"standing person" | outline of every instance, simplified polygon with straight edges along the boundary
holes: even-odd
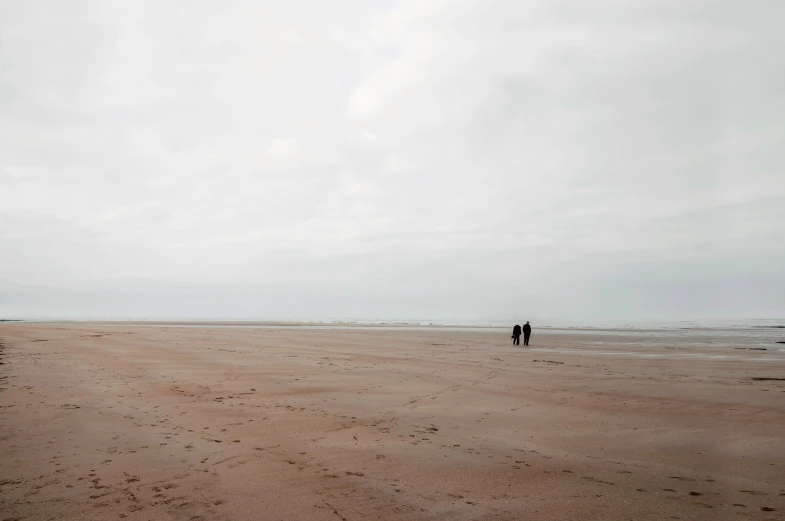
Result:
[[[515,325],[513,331],[512,337],[513,341],[513,345],[520,345],[521,327],[520,325]]]
[[[531,334],[531,327],[528,321],[527,321],[522,330],[523,330],[524,340],[524,345],[527,346],[529,345],[529,341]]]

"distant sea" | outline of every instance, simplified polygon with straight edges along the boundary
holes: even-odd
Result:
[[[517,323],[523,324],[526,320],[451,320],[429,319],[395,319],[373,318],[307,319],[288,317],[239,317],[235,318],[217,317],[120,317],[113,316],[101,317],[62,317],[46,317],[24,318],[8,317],[8,319],[32,322],[191,322],[225,322],[229,325],[233,322],[301,323],[331,325],[340,324],[379,326],[420,326],[491,328],[508,328]],[[785,329],[785,318],[754,318],[750,319],[668,321],[643,321],[531,320],[533,327],[540,329],[613,330],[678,330],[701,329]]]

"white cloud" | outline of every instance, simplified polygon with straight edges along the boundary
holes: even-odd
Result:
[[[571,300],[570,314],[595,305],[596,287],[607,288],[604,310],[611,318],[632,313],[622,280],[636,280],[629,292],[653,291],[652,285],[701,291],[693,263],[732,259],[713,275],[715,283],[739,287],[756,275],[783,261],[785,107],[780,2],[763,0],[743,7],[733,1],[617,2],[466,0],[235,2],[114,1],[80,0],[71,3],[6,1],[0,11],[0,280],[23,299],[55,294],[65,286],[123,291],[128,280],[163,294],[159,307],[176,316],[180,303],[167,289],[179,284],[237,297],[252,315],[255,299],[268,298],[303,318],[330,314],[316,305],[330,295],[350,295],[334,313],[406,314],[407,302],[420,297],[427,313],[461,316],[496,313],[541,305],[544,316],[560,317],[560,302]],[[766,297],[759,308],[745,300],[740,315],[785,308],[784,301]],[[696,313],[697,296],[682,307],[646,309],[646,313]],[[269,285],[282,284],[301,301],[287,301]],[[13,299],[0,302],[0,313],[22,313]],[[48,307],[40,303],[23,308],[25,313],[47,313]],[[131,303],[116,312],[148,314]],[[257,297],[241,297],[239,288],[255,288]],[[75,291],[72,302],[93,302]]]
[[[299,143],[294,139],[277,138],[272,140],[267,150],[267,153],[272,156],[290,156],[296,154],[300,149]]]

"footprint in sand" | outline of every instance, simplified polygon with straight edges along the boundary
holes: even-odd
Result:
[[[752,495],[763,495],[761,496],[768,495],[767,493],[757,491],[749,490],[740,490],[741,493],[744,493]]]

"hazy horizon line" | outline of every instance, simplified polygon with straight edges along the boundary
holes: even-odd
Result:
[[[503,327],[509,324],[524,323],[527,319],[475,319],[453,320],[430,318],[375,318],[343,317],[337,318],[275,317],[257,317],[161,316],[10,316],[0,318],[0,322],[67,322],[72,323],[87,322],[172,323],[243,323],[265,325],[273,324],[304,325],[333,324],[411,326]],[[722,325],[730,327],[752,326],[756,323],[782,322],[781,327],[785,327],[785,317],[736,317],[717,317],[711,318],[675,319],[602,319],[576,319],[568,318],[527,320],[540,327],[612,327],[684,325],[690,324],[708,327]]]

